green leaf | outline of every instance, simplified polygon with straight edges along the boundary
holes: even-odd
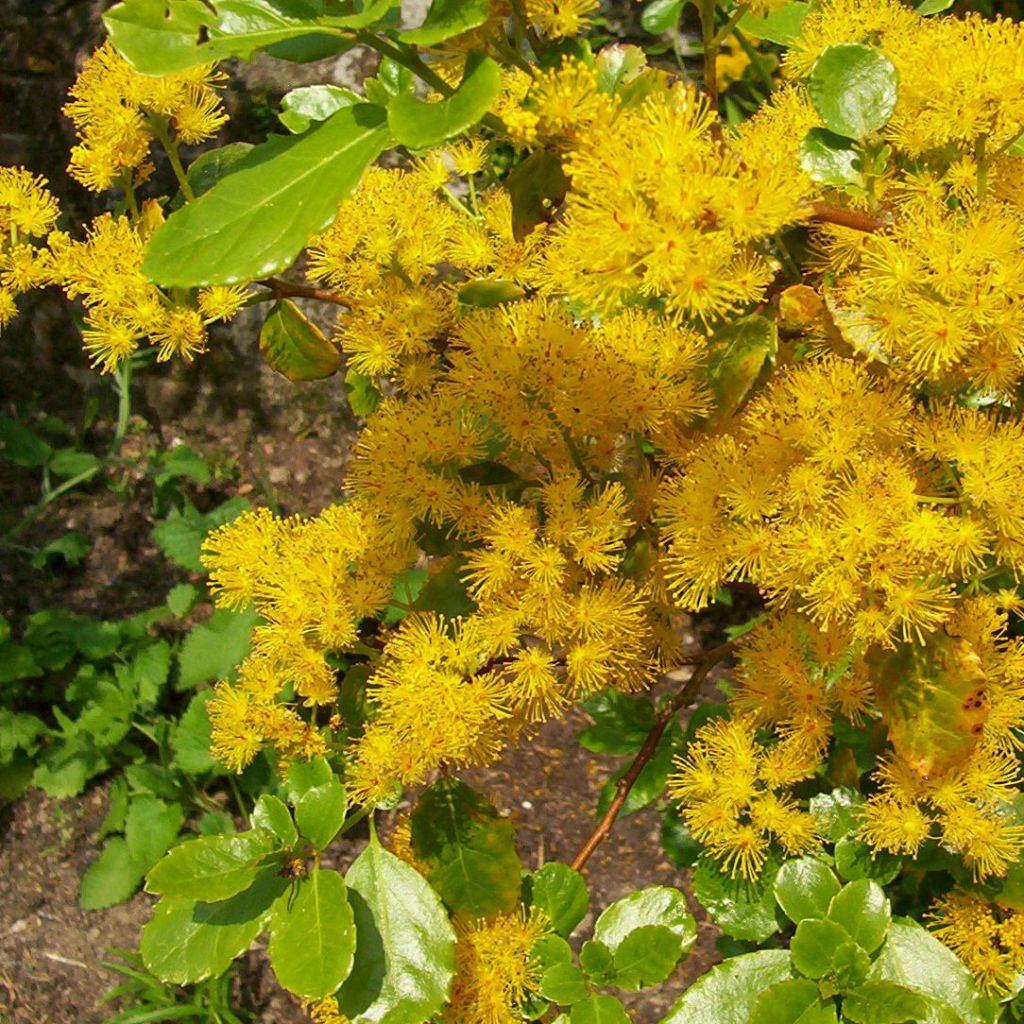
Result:
[[[216,184],[229,175],[243,157],[253,150],[254,146],[250,143],[236,142],[200,154],[188,167],[186,177],[196,198],[206,193]],[[179,208],[186,202],[184,197],[180,192],[171,206],[175,209]],[[158,485],[163,482],[159,475],[155,478]],[[164,462],[169,460],[165,455]]]
[[[82,879],[79,894],[80,905],[85,909],[94,910],[111,906],[129,899],[143,879],[144,871],[133,860],[126,841],[122,836],[115,836],[106,843],[98,859],[89,866]]]
[[[646,67],[647,59],[645,52],[641,47],[632,44],[612,43],[602,48],[595,61],[596,83],[599,90],[610,95],[614,95],[637,78]]]
[[[272,904],[288,886],[275,867],[262,870],[248,889],[226,900],[213,903],[203,903],[184,898],[165,897],[157,904],[153,916],[143,929],[140,950],[146,967],[161,980],[178,984],[189,984],[222,974],[236,957],[245,951],[266,925]]]
[[[753,315],[737,320],[716,332],[710,340],[707,375],[708,383],[715,397],[715,420],[721,421],[734,414],[744,403],[768,360],[774,357],[778,344],[777,325],[761,316]]]
[[[422,47],[433,46],[445,40],[479,26],[486,21],[490,10],[488,0],[433,0],[421,25],[417,28],[398,33],[398,37],[401,42],[410,43]]]
[[[476,609],[476,604],[469,595],[467,587],[462,577],[466,567],[466,559],[462,555],[449,559],[430,575],[412,606],[412,611],[432,611],[448,619],[471,615]]]
[[[259,337],[259,349],[270,367],[290,381],[300,382],[324,379],[331,376],[340,369],[342,362],[340,350],[288,299],[276,302],[265,318]]]
[[[210,752],[212,740],[212,729],[206,706],[214,694],[210,689],[194,695],[178,722],[171,729],[170,742],[173,753],[173,765],[181,771],[190,775],[200,775],[221,770]]]
[[[264,793],[257,799],[251,818],[251,824],[254,829],[267,831],[276,837],[285,848],[294,847],[298,839],[298,833],[289,810],[282,800],[272,794]]]
[[[301,835],[313,843],[314,847],[320,851],[326,849],[337,834],[344,822],[348,804],[346,790],[335,778],[331,778],[330,782],[309,789],[300,797],[295,807],[295,821]]]
[[[0,683],[12,682],[22,679],[38,677],[43,674],[43,669],[36,661],[31,650],[26,647],[8,643],[0,643]]]
[[[870,969],[871,961],[865,950],[854,941],[843,943],[832,955],[832,974],[839,989],[844,990],[860,984],[864,981]]]
[[[654,0],[646,5],[641,15],[641,24],[644,30],[652,34],[662,34],[675,28],[678,24],[682,11],[684,0]]]
[[[574,956],[572,948],[566,940],[559,935],[550,933],[541,936],[534,944],[531,954],[543,968],[559,963],[572,963]]]
[[[521,864],[515,848],[513,827],[485,798],[457,779],[445,777],[424,791],[411,815],[412,852],[424,866],[427,879],[452,911],[483,917],[510,910],[519,898]]]
[[[953,4],[955,0],[921,0],[915,9],[920,16],[928,16],[948,10]]]
[[[458,294],[458,302],[480,308],[490,308],[520,299],[525,293],[523,288],[514,281],[506,279],[477,279],[469,282],[461,288]]]
[[[630,1024],[630,1019],[626,1013],[620,1001],[614,997],[606,995],[594,994],[573,1006],[569,1019],[571,1024]]]
[[[53,454],[53,448],[46,442],[18,421],[4,415],[0,420],[0,453],[6,459],[14,464],[28,468],[44,466]]]
[[[548,862],[531,876],[531,905],[543,911],[552,929],[560,935],[567,937],[583,919],[589,909],[590,901],[586,882],[581,874],[567,865],[557,862]]]
[[[513,235],[516,241],[523,241],[539,224],[548,222],[553,218],[556,208],[563,200],[570,184],[563,170],[560,157],[557,153],[544,149],[538,149],[510,172],[505,183],[511,199]]]
[[[583,943],[580,952],[580,964],[591,980],[598,984],[609,984],[614,977],[614,956],[612,952],[604,943],[597,940],[588,940]]]
[[[703,851],[701,844],[694,839],[686,825],[673,807],[666,807],[662,813],[660,834],[662,850],[674,866],[680,870],[692,867],[697,864]]]
[[[660,983],[668,978],[680,959],[682,948],[679,936],[668,928],[657,924],[650,924],[635,929],[626,936],[614,951],[614,983],[617,987],[633,991]]]
[[[148,892],[166,896],[213,902],[227,899],[248,889],[255,879],[259,864],[275,847],[273,834],[261,829],[234,835],[217,835],[191,839],[175,847],[149,871],[146,887]]]
[[[748,12],[738,22],[737,27],[743,32],[753,37],[775,43],[782,46],[788,46],[800,35],[803,22],[811,8],[811,3],[798,1],[786,3],[762,17]]]
[[[859,155],[850,139],[821,128],[812,128],[805,137],[799,149],[799,164],[812,180],[827,186],[841,186],[860,180]]]
[[[207,622],[196,625],[185,638],[179,652],[179,675],[177,685],[178,690],[191,689],[205,682],[228,677],[232,671],[244,658],[249,650],[251,630],[259,619],[254,611],[233,612],[226,609],[216,609]]]
[[[829,919],[839,923],[866,952],[871,953],[883,943],[891,918],[890,903],[880,885],[868,878],[846,884],[832,900],[828,912]]]
[[[397,142],[415,150],[427,149],[461,133],[481,120],[500,93],[502,80],[500,66],[490,58],[474,53],[467,60],[462,81],[452,96],[430,104],[420,100],[412,92],[399,94],[388,105],[388,124]]]
[[[587,994],[587,986],[582,972],[573,963],[558,963],[547,968],[541,976],[537,988],[540,995],[554,1003],[561,1005],[570,1005],[584,999]]]
[[[288,766],[287,775],[287,789],[289,801],[294,805],[307,792],[316,787],[327,785],[336,779],[334,771],[323,757],[316,757],[305,761],[296,761]]]
[[[362,102],[362,97],[352,90],[328,84],[301,87],[293,89],[282,98],[280,120],[291,133],[300,134],[308,129],[312,123],[325,120],[338,110]]]
[[[182,568],[195,572],[203,572],[204,568],[200,557],[205,536],[213,530],[231,521],[243,512],[252,508],[245,498],[235,497],[224,502],[206,514],[191,508],[184,512],[175,511],[167,518],[154,527],[153,538],[165,555]]]
[[[928,1011],[928,1004],[922,996],[903,986],[889,981],[873,981],[843,994],[843,1016],[856,1024],[901,1024],[924,1017]]]
[[[833,1002],[821,1003],[817,984],[806,979],[792,979],[777,983],[764,990],[754,1005],[750,1020],[759,1024],[831,1024],[835,1024],[837,1018]]]
[[[349,367],[345,377],[345,386],[350,408],[355,415],[364,419],[375,411],[381,400],[381,394],[373,384],[372,380],[368,375],[360,373]]]
[[[851,835],[846,835],[835,845],[834,854],[836,871],[845,881],[853,881],[863,878],[870,878],[885,886],[898,876],[902,867],[902,862],[898,857],[881,851],[875,852],[864,842]]]
[[[593,724],[577,733],[577,742],[591,752],[621,755],[633,754],[641,747],[655,723],[656,715],[652,703],[643,697],[631,696],[612,689],[583,702],[582,707],[593,720]]]
[[[918,923],[906,918],[893,918],[885,941],[871,969],[871,979],[892,981],[951,1006],[955,1014],[952,1019],[959,1024],[990,1024],[995,1020],[997,1008],[995,1002],[982,996],[969,972],[952,952]],[[932,1023],[933,1017],[929,1015],[928,1024]]]
[[[275,904],[270,919],[270,937],[268,952],[278,982],[289,991],[306,998],[321,998],[334,992],[348,976],[352,967],[356,942],[356,931],[352,909],[348,901],[345,883],[338,872],[316,867],[305,877],[298,880],[296,892],[283,895]]]
[[[191,583],[181,583],[174,586],[168,594],[166,600],[167,607],[176,617],[181,618],[188,614],[201,598],[204,590],[198,585]]]
[[[728,935],[740,940],[762,943],[780,930],[772,888],[778,861],[769,864],[756,882],[740,878],[734,879],[720,870],[712,858],[704,856],[698,862],[692,876],[694,895],[719,927]]]
[[[125,836],[130,854],[141,875],[150,870],[164,855],[177,837],[184,822],[184,810],[179,803],[167,803],[152,796],[134,796],[129,803],[125,824]]]
[[[765,950],[731,958],[717,965],[691,985],[676,1002],[661,1024],[748,1024],[750,1013],[761,992],[766,988],[791,977],[789,952],[785,950]]]
[[[663,886],[649,886],[636,891],[610,905],[598,918],[594,930],[594,938],[607,946],[614,954],[628,935],[636,929],[650,925],[660,925],[671,931],[680,942],[680,955],[688,951],[696,940],[696,922],[687,909],[684,894],[676,889]]]
[[[840,890],[840,884],[831,870],[820,861],[809,856],[788,861],[782,865],[774,881],[774,895],[784,913],[796,924],[806,918],[822,918],[827,915],[831,901]]]
[[[93,454],[72,448],[62,448],[53,454],[48,463],[49,468],[54,474],[63,478],[68,478],[76,476],[98,469],[102,464],[102,460]]]
[[[848,934],[844,928],[832,921],[813,918],[805,918],[797,926],[790,948],[793,964],[799,972],[809,978],[816,979],[821,978],[830,972],[834,953],[848,941]]]
[[[213,473],[211,466],[203,456],[186,445],[181,444],[170,450],[159,454],[154,460],[153,481],[160,488],[173,481],[184,479],[204,488],[211,480]],[[210,153],[222,153],[221,149]],[[192,164],[190,171],[196,166]]]
[[[340,1010],[355,1024],[419,1024],[437,1012],[447,999],[454,972],[455,935],[440,899],[418,872],[381,847],[375,836],[349,869],[346,878],[358,936],[352,973],[337,994]]]
[[[896,107],[898,76],[895,66],[881,51],[859,43],[843,43],[827,47],[817,59],[807,82],[810,97],[815,108],[830,131],[851,139],[861,139],[870,132],[879,130],[887,123]]]
[[[107,812],[95,837],[100,840],[114,833],[123,831],[127,814],[128,804],[128,788],[126,780],[122,774],[112,779],[108,793],[108,805]]]
[[[863,803],[863,797],[856,791],[848,787],[838,787],[829,793],[819,794],[811,797],[809,803],[810,813],[815,817],[820,833],[832,842],[836,842],[853,830],[856,824],[856,811]]]
[[[262,278],[289,267],[311,236],[327,227],[336,218],[338,203],[356,189],[364,170],[388,144],[385,110],[364,103],[341,110],[300,136],[272,138],[235,163],[229,178],[218,183],[206,194],[176,212],[155,231],[148,246],[143,271],[157,284],[180,287],[244,282]]]
[[[82,533],[75,531],[68,531],[58,538],[50,542],[43,547],[33,556],[31,564],[38,569],[45,569],[53,563],[64,563],[71,568],[80,564],[90,551],[92,547],[92,541]]]

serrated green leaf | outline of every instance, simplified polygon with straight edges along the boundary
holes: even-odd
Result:
[[[871,963],[869,956],[861,946],[852,940],[838,947],[832,957],[832,974],[839,989],[844,990],[860,984],[866,979]]]
[[[179,803],[169,803],[148,795],[134,796],[129,802],[125,823],[125,835],[130,855],[142,874],[149,871],[164,855],[177,837],[184,822],[184,811]]]
[[[184,639],[178,655],[179,671],[177,686],[179,690],[191,689],[203,683],[227,677],[249,652],[251,630],[259,619],[254,611],[233,612],[226,609],[216,609],[208,620],[195,626]]]
[[[834,855],[836,871],[845,881],[853,881],[863,878],[870,878],[882,885],[886,885],[898,876],[902,867],[902,861],[897,857],[882,851],[874,851],[864,842],[851,835],[845,835],[835,846]]]
[[[328,783],[308,789],[300,798],[295,807],[295,821],[301,835],[310,841],[316,849],[321,851],[327,848],[344,823],[348,802],[345,788],[333,777]]]
[[[194,695],[182,716],[172,727],[170,738],[174,766],[189,775],[198,775],[221,770],[210,752],[212,740],[212,729],[206,705],[213,695],[212,691],[206,690]]]
[[[43,674],[43,669],[36,661],[30,648],[8,642],[0,643],[0,683],[12,682],[22,679],[38,677]]]
[[[748,12],[739,20],[737,27],[748,35],[784,46],[789,46],[801,33],[803,21],[810,12],[811,3],[799,1],[785,3],[765,15],[761,16]]]
[[[313,123],[325,120],[339,109],[362,102],[362,97],[353,90],[328,84],[299,87],[291,90],[282,98],[279,119],[291,133],[299,134],[307,130]]]
[[[614,954],[604,943],[598,940],[586,940],[580,950],[580,964],[592,981],[597,984],[608,984],[614,976]]]
[[[225,900],[248,889],[255,879],[260,862],[275,848],[274,835],[261,829],[234,835],[217,835],[191,839],[175,847],[149,871],[146,884],[147,891],[158,895],[210,902]]]
[[[176,617],[180,618],[188,614],[204,594],[202,588],[196,584],[190,583],[181,583],[172,588],[168,594],[166,600],[167,607]]]
[[[352,968],[356,939],[353,911],[348,901],[345,883],[338,872],[317,867],[298,881],[295,893],[287,893],[276,901],[271,914],[268,953],[278,982],[289,991],[306,998],[320,998],[332,994],[348,976]]]
[[[382,398],[380,391],[375,387],[372,380],[368,375],[360,373],[351,368],[346,371],[345,386],[350,408],[355,415],[364,419],[372,414],[378,406]]]
[[[501,92],[501,67],[490,58],[479,54],[471,54],[466,63],[463,78],[453,95],[437,102],[427,103],[417,98],[414,93],[400,93],[388,105],[388,124],[397,143],[415,150],[427,149],[460,134],[480,121]]]
[[[176,212],[152,234],[142,271],[158,284],[180,287],[236,283],[264,278],[289,266],[313,234],[326,228],[336,217],[338,204],[356,188],[366,167],[378,156],[388,142],[385,110],[366,103],[341,109],[300,136],[273,138],[258,146],[235,164],[228,179],[218,182],[208,193]]]
[[[418,1024],[434,1015],[446,1001],[454,971],[455,936],[441,901],[420,874],[380,846],[374,837],[345,875],[358,936],[352,972],[337,994],[340,1010],[355,1024]]]
[[[71,567],[78,566],[89,553],[92,547],[92,541],[82,533],[75,531],[68,531],[58,538],[42,547],[32,558],[33,568],[44,569],[53,564],[62,562]]]
[[[552,929],[560,935],[567,937],[586,915],[590,904],[589,894],[585,880],[581,874],[567,865],[556,862],[548,862],[531,876],[531,905],[543,911]]]
[[[880,885],[868,878],[846,884],[833,898],[828,911],[829,919],[840,924],[859,945],[869,953],[878,948],[884,940],[891,918],[890,903]]]
[[[870,132],[879,130],[887,123],[895,108],[897,99],[898,74],[892,62],[880,50],[858,43],[841,43],[825,48],[815,63],[807,82],[808,92],[815,108],[830,131],[850,139],[861,139]]]
[[[840,884],[831,870],[822,862],[809,856],[784,862],[774,881],[774,895],[784,913],[796,924],[806,918],[823,918],[827,915],[831,901],[840,890]]]
[[[828,793],[818,794],[811,797],[809,803],[809,811],[815,817],[820,834],[833,842],[837,842],[856,827],[856,809],[864,803],[862,795],[848,787],[838,787]]]
[[[209,532],[231,521],[243,512],[252,508],[245,498],[236,497],[228,500],[207,513],[200,513],[194,509],[183,512],[174,511],[168,518],[158,523],[153,529],[153,538],[167,557],[183,568],[196,572],[202,572],[204,568],[200,557],[204,540]]]
[[[79,893],[79,902],[84,909],[93,910],[105,908],[128,900],[142,881],[144,870],[138,866],[132,857],[125,839],[116,835],[106,843],[98,858],[89,866],[82,878]]]
[[[680,870],[692,867],[697,864],[703,852],[703,847],[692,836],[687,826],[672,807],[666,807],[662,813],[660,835],[662,850],[674,866]]]
[[[695,897],[724,932],[736,939],[761,943],[780,930],[777,918],[772,887],[778,865],[777,861],[770,862],[757,880],[735,879],[720,870],[712,858],[704,856],[698,862],[692,876]]]
[[[485,798],[457,779],[445,778],[431,785],[421,796],[411,815],[412,848],[417,860],[424,865],[426,877],[452,911],[483,917],[510,910],[519,898],[521,865],[515,846],[513,828]]]
[[[488,0],[433,0],[420,27],[401,32],[397,35],[400,41],[423,47],[433,46],[445,40],[479,26],[487,19],[490,9]]]
[[[620,755],[634,754],[640,747],[655,724],[656,716],[653,704],[643,697],[631,696],[612,689],[604,693],[583,702],[583,708],[593,720],[593,724],[577,733],[577,740],[583,748],[593,752]]]
[[[798,925],[790,946],[790,950],[794,967],[807,978],[816,979],[823,977],[831,971],[833,957],[837,950],[848,941],[849,937],[845,929],[834,921],[814,918],[804,918]]]
[[[575,1004],[572,1009],[569,1019],[571,1024],[630,1024],[630,1019],[626,1013],[620,1001],[614,997],[606,995],[594,994]]]
[[[588,990],[581,970],[572,963],[557,963],[543,971],[536,989],[543,998],[560,1005],[570,1005],[584,999]]]
[[[112,780],[108,792],[108,803],[107,812],[96,835],[97,840],[101,840],[114,833],[123,832],[128,808],[128,787],[124,775],[119,775]]]

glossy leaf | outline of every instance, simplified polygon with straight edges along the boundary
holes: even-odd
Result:
[[[633,44],[613,43],[602,48],[595,60],[596,83],[599,91],[612,95],[617,93],[636,78],[645,69],[647,62],[646,54],[642,48]]]
[[[185,813],[180,803],[164,801],[148,795],[136,795],[129,801],[125,822],[125,836],[129,851],[134,863],[142,874],[153,868],[176,839],[184,821]]]
[[[454,972],[455,936],[440,899],[419,873],[387,851],[374,838],[350,868],[345,878],[358,936],[352,973],[337,994],[341,1011],[355,1024],[419,1024],[436,1013],[447,999]]]
[[[594,930],[594,938],[603,943],[614,953],[629,934],[638,928],[650,925],[661,925],[676,935],[680,943],[680,954],[687,952],[696,940],[696,922],[686,908],[685,896],[678,889],[662,886],[649,886],[634,892],[610,905],[598,918]]]
[[[160,285],[181,287],[235,283],[263,278],[290,265],[312,235],[328,226],[336,216],[338,203],[356,189],[365,168],[380,154],[388,140],[384,109],[365,104],[342,109],[301,136],[273,138],[258,146],[235,164],[229,177],[217,183],[208,193],[176,212],[152,234],[142,270]]]
[[[806,979],[790,979],[771,986],[764,991],[755,1003],[750,1019],[757,1024],[831,1024],[837,1020],[834,1004],[830,1002],[822,1003],[817,985]]]
[[[841,186],[857,181],[860,176],[858,163],[859,155],[849,139],[821,128],[811,128],[799,147],[799,165],[814,181],[827,186]]]
[[[672,972],[680,958],[682,948],[679,936],[668,928],[657,924],[650,924],[635,929],[626,936],[614,951],[614,983],[616,987],[634,991],[663,982]]]
[[[836,985],[842,990],[861,984],[865,980],[870,969],[871,961],[866,951],[859,945],[852,940],[839,946],[832,955],[832,969],[830,973],[835,980]]]
[[[510,195],[512,207],[512,227],[515,240],[522,241],[540,224],[551,220],[557,207],[564,198],[569,186],[559,155],[547,149],[538,149],[511,171],[506,180],[506,187]]]
[[[843,997],[843,1017],[857,1024],[902,1024],[924,1017],[928,1011],[928,1004],[922,996],[910,989],[889,981],[873,981],[845,993]]]
[[[274,835],[262,830],[255,830],[237,835],[204,837],[189,840],[174,848],[148,873],[146,891],[156,894],[210,902],[224,900],[247,889],[255,879],[258,864],[274,847]]]
[[[589,909],[590,901],[587,885],[581,874],[567,865],[556,862],[548,862],[531,876],[531,905],[543,911],[552,929],[560,935],[568,936],[584,917]]]
[[[715,397],[715,419],[721,421],[734,414],[743,405],[768,360],[774,357],[778,346],[777,326],[763,316],[753,315],[738,320],[717,331],[709,341],[708,383]]]
[[[841,43],[826,48],[818,58],[807,81],[808,91],[815,108],[830,131],[851,139],[861,139],[870,132],[879,130],[887,123],[896,106],[898,78],[895,66],[880,50],[857,43]]]
[[[856,791],[848,787],[838,787],[829,793],[818,794],[810,798],[809,805],[810,812],[815,818],[821,834],[832,842],[837,842],[856,827],[856,809],[864,803],[863,797]]]
[[[462,303],[482,308],[489,308],[517,300],[523,297],[525,293],[523,288],[514,281],[506,279],[481,279],[470,281],[459,290],[458,299]]]
[[[614,997],[606,995],[594,994],[573,1006],[569,1019],[571,1024],[630,1024],[630,1020],[619,1000]]]
[[[675,28],[678,24],[682,11],[684,0],[653,0],[645,6],[641,16],[641,24],[645,31],[654,34],[661,34]]]
[[[298,880],[296,893],[287,892],[276,901],[271,914],[268,952],[274,972],[281,986],[304,998],[320,998],[333,993],[348,976],[352,967],[356,942],[356,932],[352,908],[349,904],[344,881],[338,872],[316,867],[305,877]]]
[[[795,924],[806,918],[822,918],[827,915],[831,901],[840,890],[840,884],[831,870],[820,861],[809,856],[788,861],[782,865],[774,882],[775,897],[783,911]]]
[[[516,852],[512,825],[485,798],[457,779],[447,778],[434,783],[423,793],[411,815],[412,852],[424,866],[427,879],[452,911],[483,917],[510,910],[519,898],[521,864]]]
[[[618,818],[624,818],[638,811],[660,797],[663,793],[673,768],[673,760],[681,740],[680,731],[677,722],[673,722],[660,739],[654,754],[643,767],[618,813]],[[602,786],[595,812],[596,817],[603,815],[615,796],[618,781],[630,768],[627,762]]]
[[[811,10],[811,3],[799,1],[785,3],[765,15],[761,16],[748,12],[740,20],[737,26],[740,30],[748,35],[784,46],[788,46],[800,35],[803,21]]]
[[[364,102],[362,97],[353,90],[329,84],[321,84],[301,87],[293,89],[282,98],[279,119],[290,132],[297,134],[303,133],[314,123],[324,121],[340,109]]]
[[[303,761],[296,761],[289,765],[286,780],[287,791],[289,800],[294,804],[308,791],[316,787],[326,785],[336,780],[335,773],[325,759],[321,757],[318,757]]]
[[[955,0],[922,0],[916,6],[917,13],[922,16],[928,16],[943,12],[951,8]]]
[[[875,881],[864,879],[848,883],[832,900],[828,912],[829,919],[840,924],[861,947],[871,954],[884,940],[891,917],[889,901],[881,887]]]
[[[536,989],[543,998],[560,1005],[570,1005],[586,998],[587,988],[583,973],[573,963],[558,963],[547,968],[541,976]]]
[[[761,943],[780,930],[772,888],[776,865],[767,865],[759,880],[751,881],[740,878],[734,879],[720,870],[713,859],[702,856],[691,877],[696,899],[708,912],[717,925],[728,935],[736,939]]]
[[[848,941],[848,934],[844,928],[833,921],[810,918],[806,918],[798,924],[790,946],[790,951],[795,968],[807,978],[818,979],[829,973],[832,967],[833,954]]]
[[[419,99],[412,92],[399,94],[388,105],[388,123],[397,143],[416,150],[431,147],[457,135],[479,122],[500,93],[502,80],[500,66],[488,57],[474,54],[467,60],[463,78],[453,95],[437,102],[429,103]]]
[[[340,350],[289,300],[281,300],[272,307],[262,326],[259,338],[259,349],[271,368],[293,382],[320,380],[331,376],[340,369],[342,362]]]
[[[263,830],[275,836],[284,847],[294,847],[298,838],[298,833],[289,810],[282,800],[272,794],[264,793],[257,799],[251,818],[251,823],[254,830]]]
[[[752,1008],[763,990],[792,976],[789,951],[784,950],[764,950],[731,958],[712,968],[685,991],[660,1024],[748,1024]]]
[[[345,788],[333,777],[329,782],[309,789],[300,797],[295,807],[295,822],[301,835],[310,841],[316,849],[321,851],[327,848],[344,823],[348,804]]]
[[[397,37],[403,42],[425,47],[431,46],[481,25],[488,17],[490,8],[488,0],[433,0],[421,25],[417,28],[400,32]]]
[[[203,153],[189,165],[186,176],[196,198],[209,191],[216,183],[229,175],[234,167],[255,147],[250,143],[235,142]],[[178,207],[185,201],[182,196]]]

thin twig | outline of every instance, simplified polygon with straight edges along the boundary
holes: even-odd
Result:
[[[883,229],[887,226],[886,222],[872,215],[822,202],[815,202],[810,204],[810,210],[814,219],[869,233],[875,232]]]
[[[667,727],[679,711],[693,702],[701,685],[712,668],[734,651],[736,644],[730,641],[705,652],[695,667],[694,672],[681,690],[662,711],[630,766],[617,783],[614,797],[605,812],[572,861],[571,867],[578,870],[586,863],[599,845],[611,832],[620,810],[646,764],[652,759]]]
[[[315,287],[292,284],[277,278],[272,277],[255,282],[271,290],[274,299],[279,299],[285,297],[302,297],[345,306],[352,309],[352,300],[341,293]]]

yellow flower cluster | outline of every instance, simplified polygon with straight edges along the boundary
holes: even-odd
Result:
[[[70,90],[71,100],[63,109],[74,125],[80,142],[72,151],[69,173],[92,191],[103,191],[115,184],[127,189],[147,178],[153,168],[146,163],[153,137],[169,140],[169,128],[184,143],[195,144],[214,135],[227,120],[214,87],[226,78],[206,64],[175,75],[154,77],[138,74],[107,41],[90,57]]]
[[[442,1009],[441,1020],[448,1024],[515,1024],[522,1019],[517,1007],[540,981],[540,966],[531,953],[537,940],[549,931],[546,919],[535,910],[529,912],[520,908],[508,914],[498,914],[492,919],[472,922],[456,921],[456,974],[449,1003]]]
[[[942,942],[952,949],[976,978],[985,992],[997,997],[1013,993],[1015,979],[1024,968],[1024,911],[1004,908],[967,893],[954,891],[934,904],[929,915],[932,919],[931,929]]]
[[[524,6],[527,17],[545,35],[552,39],[560,39],[578,35],[587,28],[590,18],[600,7],[598,0],[525,0]]]
[[[791,856],[818,846],[814,817],[800,809],[795,799],[784,790],[813,774],[817,763],[790,759],[786,748],[759,741],[754,718],[742,715],[713,721],[699,731],[696,740],[690,744],[685,758],[676,762],[677,771],[668,780],[668,794],[681,802],[681,813],[691,833],[731,875],[756,880],[768,856],[773,839]]]

